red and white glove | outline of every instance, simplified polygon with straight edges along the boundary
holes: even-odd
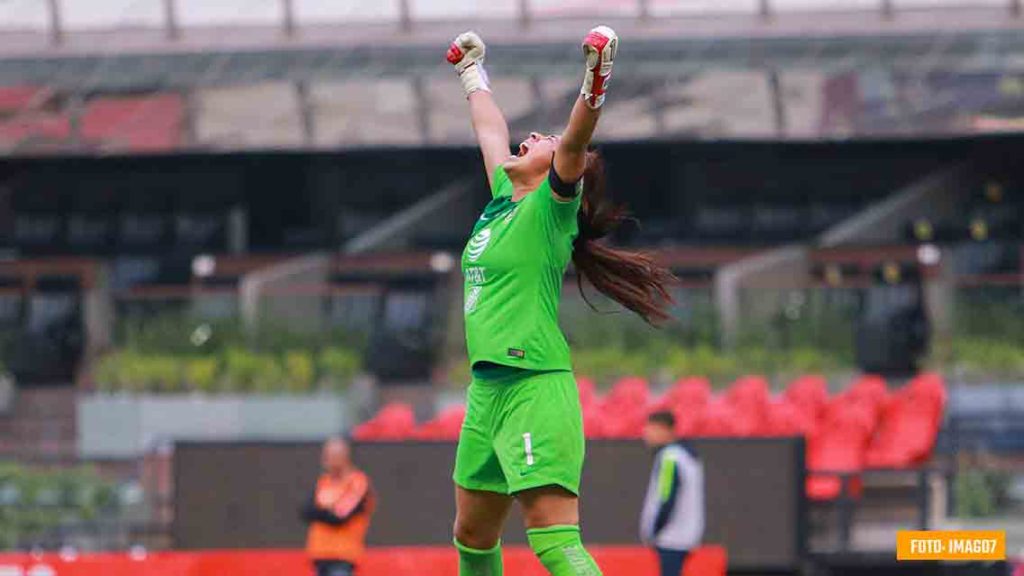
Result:
[[[586,60],[586,69],[581,94],[588,106],[593,109],[597,109],[604,103],[605,95],[612,71],[613,62],[618,46],[618,38],[614,30],[606,26],[599,26],[592,29],[585,38],[582,45]]]
[[[486,47],[479,35],[472,31],[468,31],[456,37],[450,45],[446,55],[447,61],[455,66],[467,97],[472,93],[480,90],[490,92],[488,78],[483,66],[486,51]]]

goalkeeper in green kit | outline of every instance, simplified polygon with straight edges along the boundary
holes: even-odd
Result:
[[[576,99],[566,128],[560,136],[532,133],[511,156],[509,129],[493,98],[483,66],[486,46],[478,35],[470,31],[455,38],[446,57],[456,68],[468,99],[472,119],[493,196],[474,227],[462,257],[465,326],[472,377],[454,471],[457,510],[453,538],[460,555],[460,576],[498,576],[502,574],[500,534],[514,499],[522,508],[530,546],[550,574],[557,576],[594,576],[602,573],[580,541],[578,493],[585,450],[581,410],[567,343],[557,322],[563,276],[569,261],[595,288],[653,324],[667,318],[671,299],[667,289],[675,277],[644,255],[611,248],[599,241],[626,218],[624,209],[606,202],[601,158],[588,148],[599,117],[618,45],[614,30],[600,25],[584,38],[585,74],[580,97]]]

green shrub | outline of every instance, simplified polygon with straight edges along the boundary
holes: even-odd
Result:
[[[1012,342],[1003,340],[982,338],[959,338],[954,341],[952,351],[954,366],[969,374],[977,374],[991,376],[998,376],[1017,377],[1024,376],[1024,347],[1019,346]]]
[[[678,345],[673,346],[669,340],[652,344],[644,350],[630,350],[614,347],[588,348],[573,351],[574,368],[577,373],[594,378],[599,384],[606,385],[623,376],[638,375],[661,380],[671,380],[686,376],[704,376],[717,385],[726,385],[738,377],[747,374],[782,375],[786,376],[807,373],[827,373],[848,368],[852,365],[841,358],[811,348],[798,348],[791,350],[773,350],[763,347],[745,346],[733,351],[722,351],[706,344],[689,347]]]
[[[668,362],[670,373],[673,378],[688,376],[704,376],[715,382],[720,382],[734,378],[742,373],[743,369],[739,367],[737,357],[733,354],[722,354],[715,349],[705,344],[689,348],[680,347],[671,351],[668,357]]]
[[[611,380],[628,375],[648,375],[650,367],[647,357],[643,354],[632,354],[618,348],[606,347],[608,348],[594,348],[575,351],[572,357],[575,372],[580,375],[594,378],[600,383],[604,384]]]
[[[103,390],[116,390],[142,392],[170,391],[179,388],[181,381],[181,361],[173,357],[161,355],[146,355],[129,352],[118,352],[102,358],[95,374],[99,388]]]
[[[182,378],[182,374],[183,364],[179,358],[163,355],[152,356],[144,365],[152,391],[168,392],[180,389]]]
[[[286,390],[293,393],[307,393],[311,391],[316,377],[316,369],[312,354],[306,351],[293,350],[286,353],[284,357],[284,367],[286,374]]]
[[[61,470],[47,470],[31,468],[11,463],[0,464],[0,496],[3,500],[0,506],[0,549],[8,549],[42,536],[66,519],[86,521],[94,520],[106,511],[112,510],[117,504],[115,487],[104,479],[93,469],[84,467]]]
[[[214,357],[196,357],[181,359],[184,363],[184,379],[187,386],[193,390],[205,393],[211,393],[218,390],[220,383],[220,376],[221,364],[218,358]]]
[[[179,392],[189,390],[205,393],[229,392],[280,393],[308,393],[313,391],[318,381],[329,388],[339,390],[344,389],[361,368],[360,356],[354,351],[339,347],[327,348],[316,354],[310,350],[294,349],[281,354],[255,352],[247,348],[232,347],[217,355],[170,355],[122,351],[109,354],[99,360],[94,372],[97,388],[102,391],[143,392]]]
[[[971,469],[960,473],[955,477],[954,484],[956,503],[956,515],[962,517],[986,517],[991,516],[1004,509],[1011,480],[1011,476],[1005,472],[989,471],[977,469]]]
[[[257,354],[241,348],[235,348],[226,350],[224,358],[224,376],[225,390],[235,392],[258,392],[265,393],[283,389],[285,384],[285,374],[280,362],[275,356]]]
[[[93,371],[93,376],[98,389],[105,392],[111,392],[124,389],[128,385],[120,379],[122,375],[119,356],[116,352],[100,358]]]
[[[304,350],[313,351],[325,346],[341,346],[358,350],[364,348],[368,338],[365,328],[348,324],[324,330],[304,331],[271,318],[264,318],[254,326],[247,326],[238,315],[212,318],[189,312],[184,305],[155,315],[149,314],[124,317],[115,328],[115,341],[118,348],[148,354],[199,355],[220,354],[235,348],[246,348],[261,352],[282,355],[292,350]]]
[[[321,351],[317,358],[317,365],[321,376],[332,389],[339,390],[345,389],[361,368],[361,357],[354,351],[346,348],[330,347]]]

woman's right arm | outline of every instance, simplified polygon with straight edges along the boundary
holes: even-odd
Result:
[[[509,131],[506,121],[500,109],[489,91],[478,91],[471,93],[468,97],[470,108],[472,123],[482,155],[489,182],[493,177],[495,170],[499,165],[503,164],[510,154]]]
[[[472,125],[482,154],[489,182],[493,177],[495,169],[507,159],[510,153],[509,134],[507,123],[491,92],[483,64],[486,48],[479,36],[473,32],[467,32],[458,36],[450,45],[446,57],[456,68],[469,102]]]

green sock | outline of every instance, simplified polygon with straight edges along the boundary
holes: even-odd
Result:
[[[531,529],[527,530],[529,545],[544,566],[552,576],[601,576],[601,571],[593,559],[583,546],[581,540],[579,527],[575,525],[557,525],[548,527]]]
[[[500,541],[492,548],[488,550],[479,550],[467,547],[456,540],[452,540],[459,553],[459,576],[503,576],[503,569],[502,554]]]

